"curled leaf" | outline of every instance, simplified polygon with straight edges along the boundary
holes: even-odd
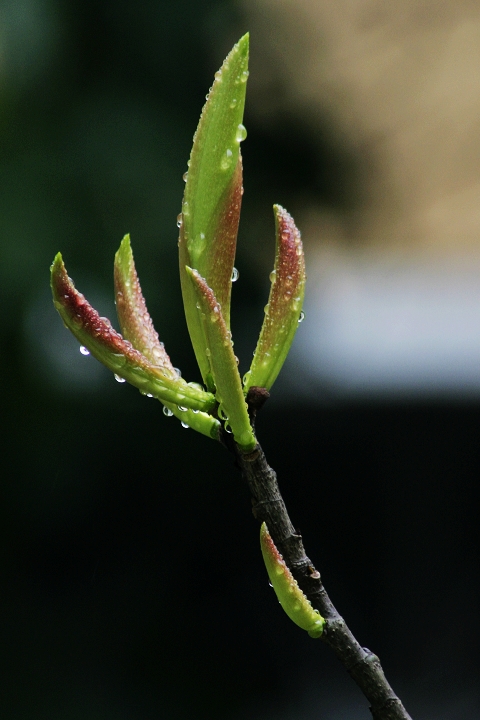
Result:
[[[83,295],[76,290],[72,280],[68,276],[60,253],[58,253],[51,267],[51,283],[54,303],[65,324],[71,331],[80,343],[88,349],[92,355],[118,376],[128,381],[143,393],[152,395],[161,401],[207,412],[215,405],[214,396],[188,384],[180,377],[171,378],[161,368],[154,365],[117,332],[113,328],[108,319],[100,317],[96,310],[89,304]]]
[[[189,278],[195,293],[197,306],[207,344],[205,352],[216,389],[216,398],[220,405],[219,412],[231,430],[238,445],[246,452],[250,451],[255,447],[256,442],[250,422],[246,402],[242,391],[241,382],[233,349],[231,334],[226,325],[220,306],[215,297],[214,293],[197,271],[188,267],[185,272]]]
[[[313,608],[310,602],[300,588],[275,545],[268,531],[266,524],[262,523],[260,534],[261,550],[271,584],[283,609],[291,620],[300,627],[308,632],[311,637],[316,638],[320,637],[323,631],[325,621],[318,611]]]
[[[300,234],[290,214],[279,205],[274,205],[274,210],[276,225],[276,253],[275,266],[271,276],[272,283],[268,303],[265,309],[265,315],[251,367],[244,380],[244,389],[246,393],[251,386],[265,387],[269,391],[279,373],[289,351],[301,317],[306,279],[304,254]]]

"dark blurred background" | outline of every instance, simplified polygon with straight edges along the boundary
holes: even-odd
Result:
[[[161,405],[118,383],[94,359],[82,356],[52,307],[48,281],[48,266],[59,249],[78,287],[102,314],[114,319],[112,262],[122,236],[129,231],[149,311],[173,361],[189,380],[199,380],[183,317],[177,270],[176,222],[193,132],[214,73],[237,38],[251,30],[251,68],[245,123],[249,134],[243,146],[245,192],[237,262],[241,280],[234,286],[232,325],[242,372],[247,370],[266,302],[274,249],[272,202],[287,206],[303,230],[311,282],[293,354],[258,421],[258,437],[279,477],[289,509],[336,605],[360,641],[379,655],[389,678],[415,720],[467,720],[480,717],[478,484],[480,406],[479,253],[480,113],[478,59],[480,12],[477,3],[409,2],[385,11],[385,3],[197,0],[154,1],[0,0],[0,359],[2,375],[1,716],[9,720],[146,720],[161,719],[361,720],[370,716],[366,702],[326,646],[309,638],[286,619],[269,588],[246,489],[225,450],[161,414]]]

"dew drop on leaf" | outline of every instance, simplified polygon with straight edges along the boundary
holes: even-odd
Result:
[[[86,356],[90,355],[90,352],[85,346],[81,345],[80,348],[80,353],[85,356]]]
[[[239,144],[240,143],[246,139],[247,135],[247,131],[244,125],[240,123],[237,127],[236,134],[236,140]]]

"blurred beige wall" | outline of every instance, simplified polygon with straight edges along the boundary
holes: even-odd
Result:
[[[319,205],[306,207],[304,217],[299,219],[307,243],[321,235],[324,243],[339,245],[354,240],[370,250],[431,256],[480,255],[480,2],[476,0],[403,0],[399,2],[373,0],[242,0],[242,6],[256,32],[248,106],[266,118],[278,109],[274,93],[266,91],[280,74],[286,81],[286,91],[281,100],[282,106],[315,122],[316,117],[328,116],[340,139],[358,151],[363,163],[363,196],[353,223]]]

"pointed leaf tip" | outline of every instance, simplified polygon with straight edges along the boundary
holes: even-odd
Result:
[[[323,631],[325,621],[318,611],[313,608],[310,602],[298,585],[274,543],[265,523],[262,523],[260,534],[261,550],[271,584],[283,609],[291,620],[300,627],[308,632],[311,637],[316,638],[320,637]]]

